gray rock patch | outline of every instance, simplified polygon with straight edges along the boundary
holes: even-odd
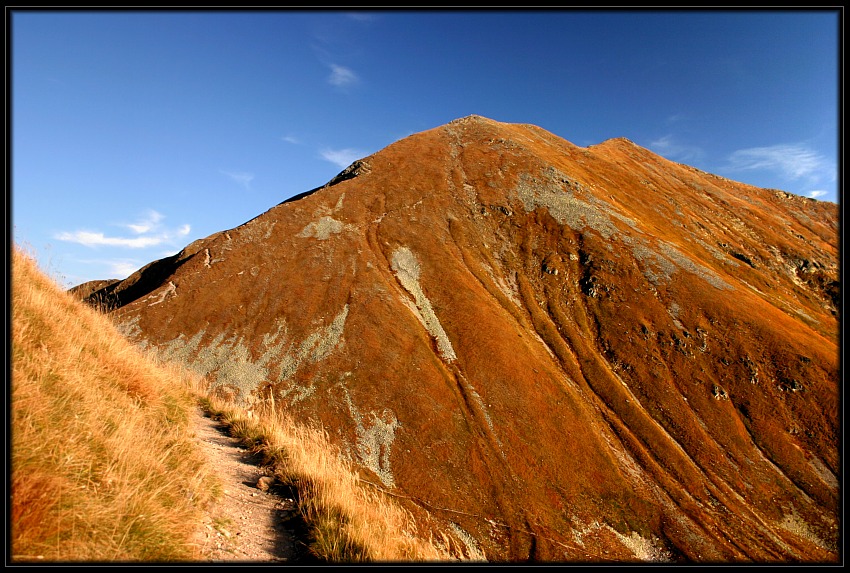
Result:
[[[326,240],[333,234],[337,234],[341,232],[344,227],[343,223],[328,216],[323,216],[317,221],[309,223],[297,236],[303,238],[313,237],[320,240]]]

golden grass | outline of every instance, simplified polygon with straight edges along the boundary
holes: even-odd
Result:
[[[437,544],[416,537],[412,516],[386,497],[359,484],[356,473],[337,456],[323,432],[299,426],[275,411],[249,412],[206,392],[206,382],[180,367],[159,363],[120,335],[108,317],[79,302],[39,270],[32,258],[16,246],[13,250],[12,277],[11,486],[10,531],[12,562],[170,562],[204,560],[193,540],[200,526],[203,507],[220,492],[191,431],[190,422],[199,402],[230,425],[232,433],[263,454],[280,480],[298,488],[300,509],[312,532],[311,551],[321,560],[332,562],[414,562],[455,560],[464,556],[445,535]]]
[[[12,265],[11,499],[10,525],[12,560],[79,561],[189,561],[198,557],[191,544],[200,506],[212,495],[203,460],[194,445],[188,424],[195,399],[188,390],[187,375],[174,368],[155,364],[116,332],[108,318],[82,305],[39,271],[32,259],[15,247]]]

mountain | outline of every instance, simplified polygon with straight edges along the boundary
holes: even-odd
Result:
[[[304,422],[323,426],[342,453],[360,466],[365,486],[388,490],[415,515],[423,532],[450,531],[492,561],[834,562],[838,561],[840,479],[838,206],[740,183],[664,159],[622,137],[581,148],[538,127],[471,116],[407,137],[353,164],[325,185],[286,201],[242,225],[194,242],[172,257],[152,262],[123,281],[78,287],[79,296],[108,306],[129,339],[208,376],[221,393],[246,406],[266,401]]]

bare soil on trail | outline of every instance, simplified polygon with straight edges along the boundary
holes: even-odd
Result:
[[[226,425],[208,416],[202,409],[198,407],[194,429],[196,440],[206,455],[220,482],[223,492],[222,496],[207,508],[195,542],[200,546],[204,562],[256,562],[319,563],[307,548],[308,530],[297,507],[297,491],[274,480],[269,473],[260,466],[258,456],[242,446],[237,438],[230,436]]]

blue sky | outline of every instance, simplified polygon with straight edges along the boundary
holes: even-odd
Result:
[[[10,82],[11,238],[34,254],[44,270],[66,287],[101,278],[123,278],[147,263],[175,253],[194,240],[238,226],[292,196],[325,183],[355,159],[374,153],[399,139],[474,113],[502,122],[535,124],[579,146],[623,136],[665,157],[739,181],[838,203],[840,20],[839,10],[563,11],[398,10],[394,11],[7,11],[11,42],[6,61]]]

